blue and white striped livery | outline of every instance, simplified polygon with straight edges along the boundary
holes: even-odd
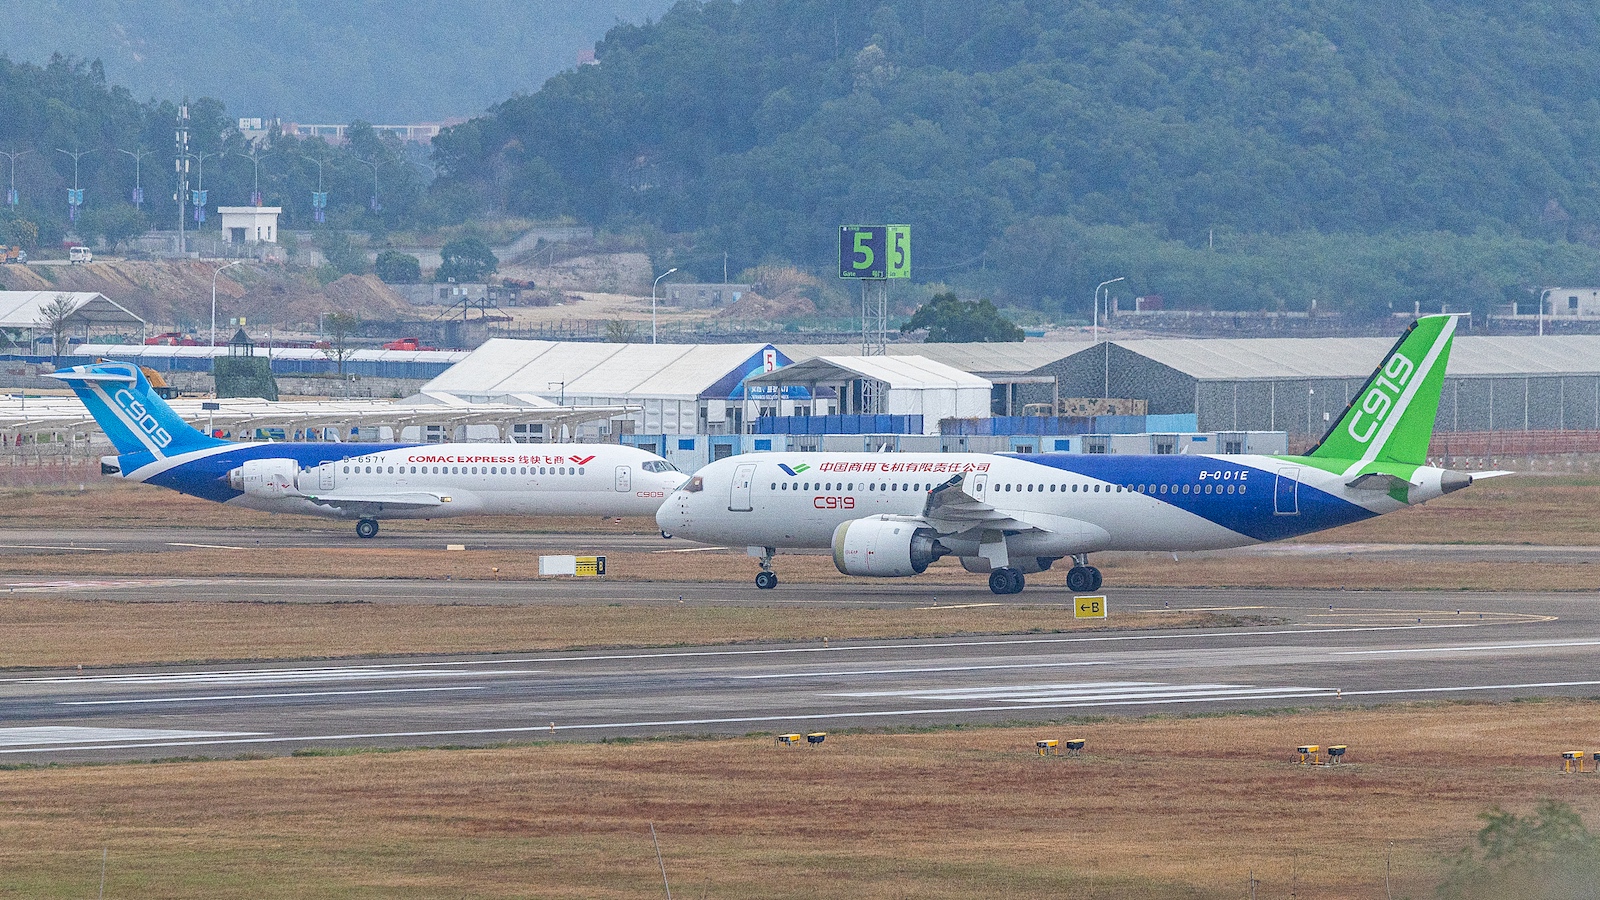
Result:
[[[375,537],[380,518],[437,518],[465,515],[651,515],[685,477],[663,458],[635,448],[605,444],[350,444],[323,442],[234,442],[204,434],[187,424],[152,388],[136,364],[104,362],[62,370],[50,376],[69,383],[119,453],[102,459],[102,473],[128,480],[151,483],[210,500],[264,511],[356,519],[358,536]]]
[[[957,556],[968,571],[989,574],[990,589],[1001,595],[1022,591],[1026,575],[1047,570],[1060,559],[1072,559],[1066,585],[1076,593],[1100,588],[1101,574],[1086,562],[1088,553],[1105,550],[1184,551],[1227,548],[1299,536],[1400,510],[1468,486],[1475,476],[1424,464],[1456,321],[1451,315],[1419,318],[1396,344],[1321,443],[1305,456],[1227,455],[1155,455],[772,453],[728,458],[703,468],[663,505],[656,518],[664,531],[706,542],[744,544],[761,560],[758,587],[776,586],[770,562],[779,548],[831,548],[839,571],[857,576],[911,576],[943,556]]]

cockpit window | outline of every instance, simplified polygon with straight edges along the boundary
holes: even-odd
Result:
[[[641,467],[645,472],[656,473],[678,471],[674,465],[668,461],[664,460],[648,460],[643,462]]]
[[[703,476],[693,476],[683,488],[686,492],[699,492],[704,489]]]

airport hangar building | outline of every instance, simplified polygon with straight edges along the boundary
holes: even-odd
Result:
[[[1041,366],[1032,374],[1053,375],[1061,396],[1146,399],[1150,415],[1193,413],[1198,431],[1283,431],[1300,438],[1318,438],[1350,401],[1394,343],[1389,338],[1260,338],[1252,339],[1162,339],[1105,341]],[[1435,426],[1436,432],[1600,431],[1600,336],[1462,336],[1455,338]],[[1037,383],[1018,388],[1028,402],[1047,402],[1050,398]]]

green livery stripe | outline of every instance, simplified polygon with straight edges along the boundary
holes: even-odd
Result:
[[[1425,464],[1457,318],[1448,314],[1421,317],[1408,329],[1320,443],[1307,454],[1312,459],[1344,461],[1344,466],[1329,465],[1325,468],[1354,472],[1373,463],[1393,463],[1414,466]]]

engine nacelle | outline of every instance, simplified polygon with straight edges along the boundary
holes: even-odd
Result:
[[[296,486],[296,478],[300,470],[297,461],[290,459],[274,458],[247,461],[230,472],[228,478],[230,486],[251,496],[273,499],[302,496]]]
[[[1025,574],[1034,574],[1050,569],[1057,558],[1029,556],[1025,557],[1014,557],[1009,560],[1012,568]],[[992,571],[989,561],[983,557],[961,557],[960,561],[964,569],[969,572],[979,574],[986,574]]]
[[[949,552],[938,541],[934,530],[910,521],[879,517],[869,517],[843,522],[835,529],[832,542],[833,556],[837,570],[846,575],[874,577],[904,577],[923,573],[932,562]]]

